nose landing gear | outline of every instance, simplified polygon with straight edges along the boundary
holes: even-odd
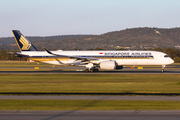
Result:
[[[162,65],[162,69],[161,71],[163,74],[165,66],[166,65]]]

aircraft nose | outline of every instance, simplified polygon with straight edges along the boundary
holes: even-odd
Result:
[[[171,59],[169,61],[170,64],[174,63],[174,61],[175,60]]]

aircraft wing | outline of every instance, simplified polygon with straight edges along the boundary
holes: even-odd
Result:
[[[55,54],[48,50],[49,49],[43,48],[46,52],[50,54],[55,56],[68,57],[73,59],[82,60],[83,62],[87,61],[100,60],[97,58],[85,57],[71,56],[65,55]]]

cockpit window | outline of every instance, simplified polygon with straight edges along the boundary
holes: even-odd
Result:
[[[168,55],[164,55],[165,58],[170,57]]]

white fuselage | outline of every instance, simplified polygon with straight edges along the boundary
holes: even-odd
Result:
[[[118,65],[166,65],[174,63],[174,61],[169,57],[165,53],[156,51],[52,51],[54,54],[70,56],[84,57],[95,58],[99,58],[96,60],[92,60],[91,63],[98,64],[103,61],[115,60]],[[76,59],[71,59],[68,57],[60,56],[56,56],[49,54],[45,51],[23,51],[18,53],[20,55],[24,55],[28,57],[29,59],[46,63],[51,64],[59,65],[64,64],[69,64],[74,63],[79,61]]]

